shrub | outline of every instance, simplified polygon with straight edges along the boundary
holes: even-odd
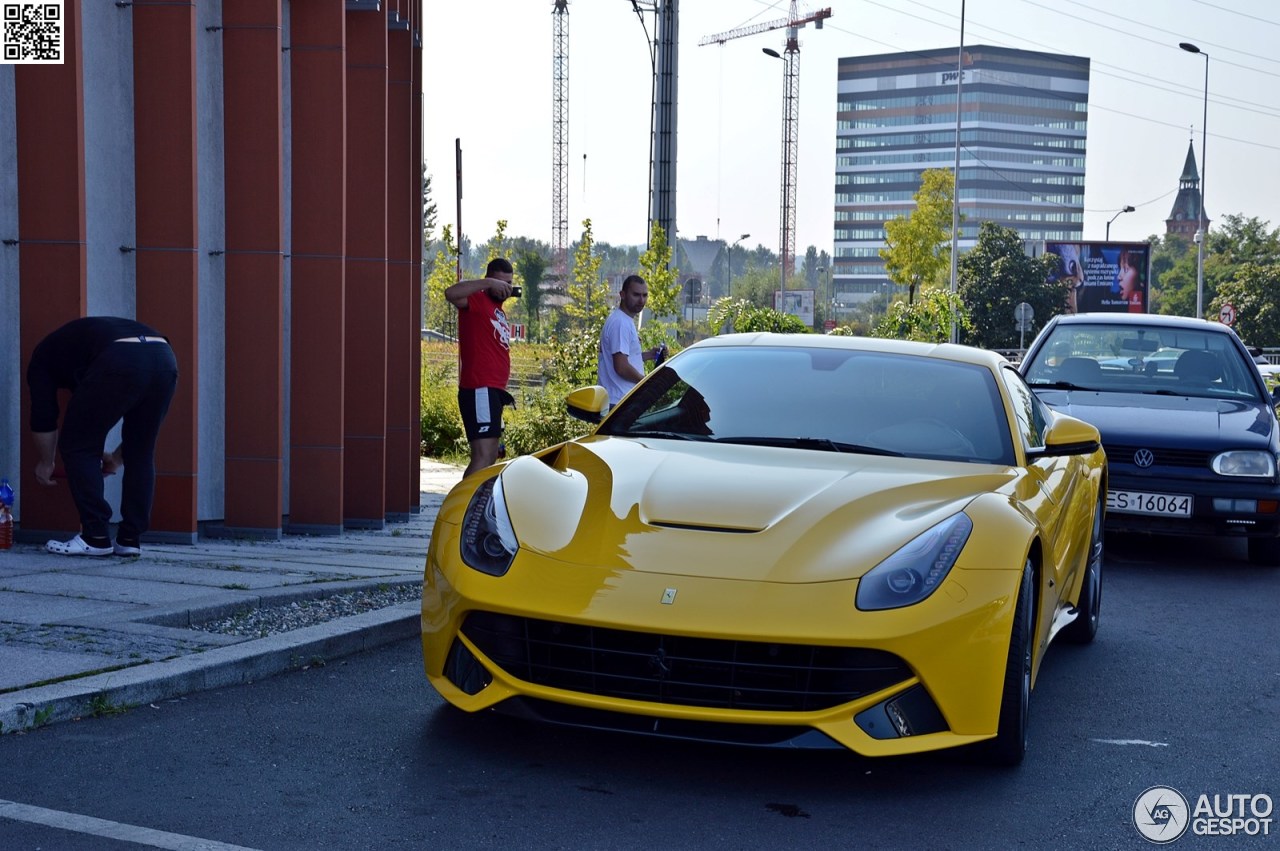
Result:
[[[456,366],[445,361],[423,362],[420,417],[421,421],[421,450],[423,455],[434,457],[453,457],[470,454],[457,404],[457,389]]]
[[[570,331],[552,342],[553,356],[547,364],[544,373],[549,383],[567,385],[571,388],[598,384],[598,356],[601,326],[597,325]]]
[[[504,441],[508,458],[526,454],[587,434],[593,426],[569,416],[565,408],[565,396],[574,388],[564,384],[549,384],[539,388],[526,390],[520,398],[516,409],[506,411],[504,415]]]
[[[595,341],[590,333],[580,332],[569,337],[566,342],[547,345],[526,344],[512,347],[512,374],[509,389],[517,401],[517,407],[504,410],[504,442],[508,457],[525,454],[586,434],[592,426],[567,415],[563,399],[571,389],[596,383]],[[457,346],[451,343],[425,343],[423,349],[421,408],[421,452],[425,456],[464,459],[470,454],[457,404]]]

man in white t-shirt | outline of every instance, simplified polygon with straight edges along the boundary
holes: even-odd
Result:
[[[598,368],[599,382],[608,392],[611,405],[617,404],[621,399],[644,375],[644,360],[653,360],[659,352],[657,348],[641,352],[636,320],[647,304],[648,286],[641,277],[633,274],[624,279],[619,295],[619,305],[608,315],[602,330],[598,356]]]

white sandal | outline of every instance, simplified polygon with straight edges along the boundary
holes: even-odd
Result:
[[[65,542],[50,540],[46,543],[45,547],[48,552],[56,554],[74,556],[108,556],[113,554],[113,547],[94,547],[87,544],[79,534]]]

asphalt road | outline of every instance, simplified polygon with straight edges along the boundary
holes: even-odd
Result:
[[[948,755],[875,761],[842,752],[776,751],[703,746],[545,727],[498,717],[469,717],[446,707],[423,680],[418,646],[413,641],[272,679],[0,739],[0,849],[226,848],[218,843],[261,849],[531,848],[650,849],[786,848],[1122,849],[1151,847],[1133,825],[1134,803],[1151,786],[1173,786],[1194,806],[1199,795],[1280,795],[1280,651],[1274,613],[1280,594],[1280,571],[1251,567],[1240,544],[1108,538],[1102,628],[1094,646],[1052,648],[1033,695],[1031,749],[1021,769],[997,771]],[[1174,848],[1280,848],[1280,836],[1203,836],[1187,831]]]

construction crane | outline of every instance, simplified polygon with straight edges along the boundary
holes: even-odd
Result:
[[[786,309],[785,291],[787,275],[794,270],[796,213],[796,195],[798,162],[799,29],[808,23],[813,23],[816,29],[821,29],[824,21],[832,15],[832,9],[826,8],[801,16],[799,12],[796,0],[791,0],[789,18],[749,25],[702,38],[698,45],[723,44],[729,40],[761,33],[786,27],[787,33],[784,54],[780,55],[775,51],[766,50],[770,55],[784,59],[784,71],[781,210],[781,233],[780,237],[782,308]]]
[[[568,163],[568,30],[569,26],[568,0],[553,0],[553,160],[552,201],[553,215],[552,262],[553,276],[563,285],[568,273]]]

